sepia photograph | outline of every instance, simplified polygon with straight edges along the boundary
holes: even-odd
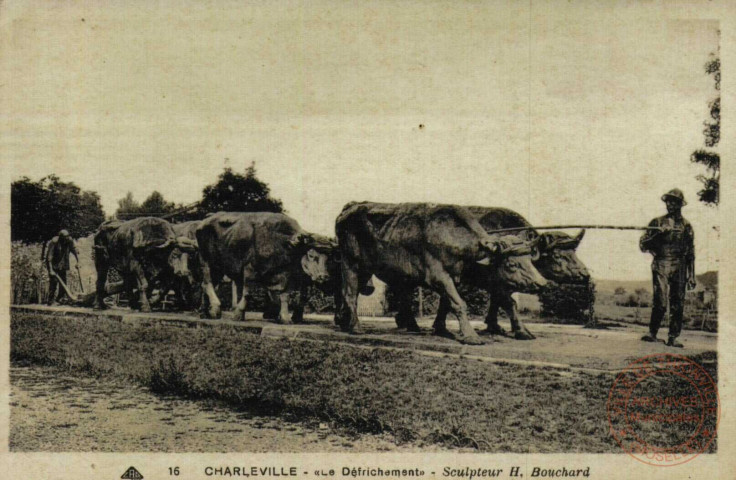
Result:
[[[630,467],[628,478],[733,478],[725,389],[733,333],[727,319],[728,278],[729,185],[721,193],[721,157],[729,153],[721,142],[721,96],[728,97],[729,69],[722,84],[721,60],[734,36],[728,2],[530,1],[210,1],[4,1],[0,4],[0,158],[2,162],[4,311],[3,462],[15,478],[117,479],[285,477],[390,478],[618,478]]]

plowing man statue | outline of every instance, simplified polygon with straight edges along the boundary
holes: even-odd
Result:
[[[69,257],[70,253],[74,255],[78,267],[79,261],[78,253],[73,240],[67,230],[61,230],[59,234],[51,239],[47,246],[45,256],[45,262],[49,275],[49,292],[47,301],[48,305],[52,305],[62,300],[66,297],[70,300],[64,288],[60,285],[59,280],[67,284],[67,272],[70,267]],[[58,286],[58,296],[55,294]]]
[[[640,240],[640,247],[643,252],[651,252],[654,257],[652,265],[653,283],[653,303],[648,335],[643,336],[642,341],[657,342],[657,334],[667,309],[668,301],[670,314],[668,346],[682,348],[683,346],[677,339],[681,332],[683,317],[683,311],[686,288],[692,290],[696,285],[694,266],[694,234],[691,224],[681,215],[681,210],[686,204],[682,190],[673,189],[663,195],[662,200],[666,203],[667,214],[652,220],[648,226],[660,228],[656,230],[647,230]]]

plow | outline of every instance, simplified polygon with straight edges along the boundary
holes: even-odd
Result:
[[[55,277],[61,287],[71,300],[74,305],[84,307],[92,307],[95,300],[96,292],[85,292],[81,277],[79,279],[80,286],[82,291],[79,295],[75,294],[55,271],[52,275]],[[105,290],[106,297],[118,294],[124,291],[124,282],[120,281],[106,285]]]

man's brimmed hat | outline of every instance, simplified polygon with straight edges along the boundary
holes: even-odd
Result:
[[[64,229],[63,229],[59,232],[59,236],[62,237],[68,237],[70,236],[68,231]]]
[[[680,202],[681,206],[687,205],[687,202],[685,201],[683,192],[679,189],[676,188],[671,190],[666,193],[661,197],[662,201],[667,201],[668,199],[672,199],[676,200]]]

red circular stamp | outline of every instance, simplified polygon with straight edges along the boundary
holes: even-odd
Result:
[[[639,461],[653,466],[673,466],[687,462],[709,449],[716,437],[720,411],[720,402],[716,383],[700,364],[684,356],[672,354],[657,354],[644,357],[630,364],[618,374],[610,390],[607,405],[608,419],[612,435],[624,450]]]

